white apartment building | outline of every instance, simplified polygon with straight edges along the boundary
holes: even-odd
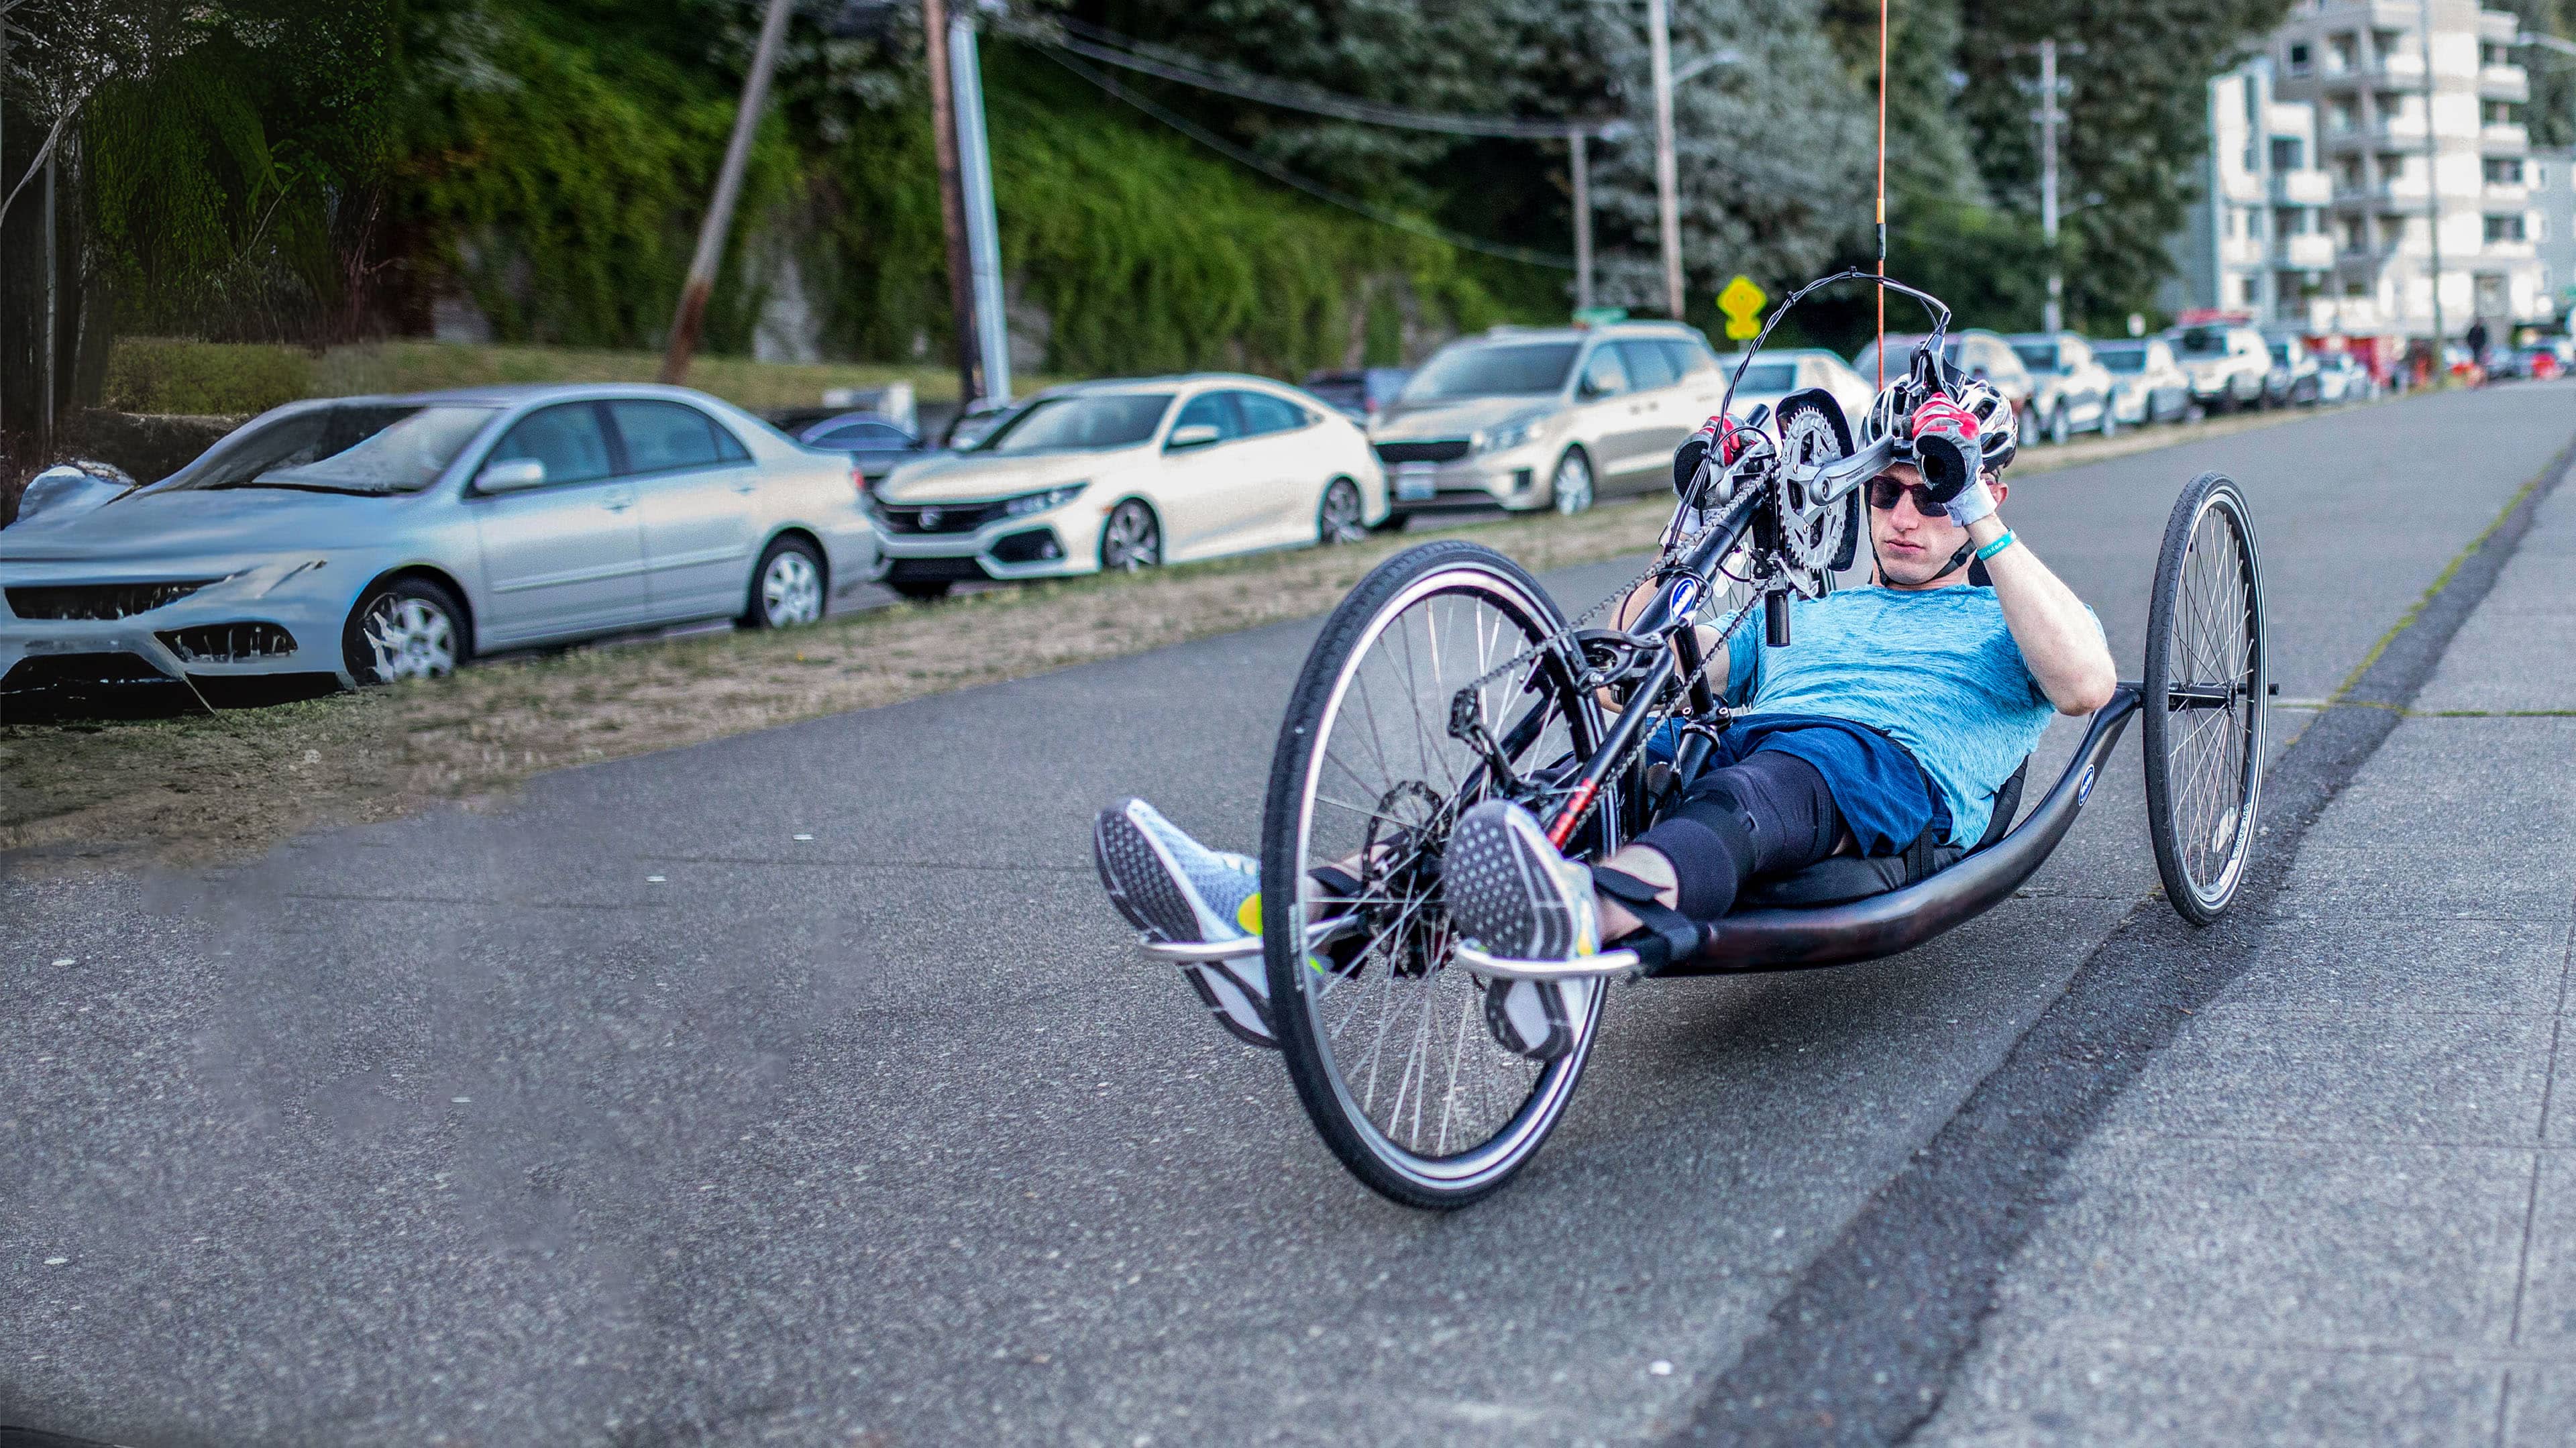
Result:
[[[2262,325],[2307,328],[2312,298],[2329,291],[2338,261],[2337,240],[2326,221],[2333,183],[2322,167],[2313,106],[2278,98],[2271,60],[2261,56],[2209,83],[2210,148],[2201,168],[2202,196],[2172,247],[2180,275],[2168,283],[2159,302],[2169,311],[2212,309],[2248,314]]]
[[[2472,0],[2299,0],[2267,52],[2279,99],[2312,107],[2331,189],[2326,228],[2336,252],[2332,270],[2308,297],[2307,330],[2430,336],[2435,316],[2433,217],[2438,197],[2441,324],[2455,338],[2479,315],[2493,332],[2553,315],[2555,278],[2544,278],[2539,252],[2549,221],[2534,192],[2524,115],[2529,81],[2512,44],[2519,22],[2510,13],[2483,10]],[[2424,37],[2429,27],[2430,98]]]
[[[2534,242],[2540,265],[2537,288],[2562,317],[2576,300],[2576,151],[2533,149],[2527,174],[2540,230]]]

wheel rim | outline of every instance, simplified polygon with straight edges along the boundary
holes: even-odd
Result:
[[[1362,507],[1357,489],[1348,482],[1336,481],[1325,490],[1320,510],[1319,537],[1327,545],[1345,544],[1358,541],[1366,536],[1366,528],[1362,520]]]
[[[2161,661],[2164,717],[2161,743],[2173,866],[2181,878],[2167,883],[2185,894],[2200,914],[2213,915],[2231,898],[2250,850],[2259,800],[2266,709],[2257,568],[2244,515],[2232,495],[2215,493],[2199,507],[2192,523]],[[2224,707],[2194,707],[2224,694]]]
[[[2069,413],[2065,406],[2062,405],[2053,412],[2049,429],[2049,439],[2052,444],[2062,445],[2071,439],[2071,429]]]
[[[456,664],[456,626],[444,609],[420,597],[388,594],[377,599],[369,608],[362,623],[362,634],[372,658],[374,675],[380,683],[452,675]]]
[[[766,622],[773,628],[809,624],[818,621],[822,614],[822,589],[819,569],[799,550],[787,549],[773,557],[761,580],[762,602]]]
[[[1455,941],[1437,907],[1436,886],[1408,866],[1408,855],[1369,872],[1362,898],[1371,935],[1356,968],[1345,972],[1300,962],[1287,1008],[1299,1011],[1344,1119],[1377,1161],[1419,1187],[1438,1192],[1466,1191],[1506,1175],[1543,1139],[1579,1074],[1595,1031],[1588,1027],[1565,1056],[1543,1065],[1502,1050],[1485,1026],[1475,977],[1448,964]],[[1447,733],[1454,692],[1547,632],[1545,605],[1492,571],[1470,566],[1427,573],[1381,607],[1341,668],[1306,756],[1298,829],[1298,928],[1321,914],[1310,869],[1370,849],[1391,827],[1417,831],[1416,857],[1443,839],[1460,811],[1478,800],[1475,753]],[[1479,690],[1493,732],[1503,739],[1533,711],[1529,696],[1507,677]],[[1576,753],[1575,725],[1556,707],[1556,715],[1514,758],[1524,767]],[[1552,708],[1562,693],[1550,662],[1537,707]],[[1586,983],[1588,1018],[1597,1024],[1603,986]],[[1615,799],[1598,807],[1615,818]]]
[[[1561,514],[1573,514],[1587,510],[1592,501],[1592,480],[1587,461],[1578,453],[1569,453],[1560,463],[1551,486],[1555,510]]]
[[[1102,546],[1102,562],[1105,569],[1133,571],[1159,563],[1159,536],[1152,514],[1140,504],[1131,501],[1122,504],[1114,511],[1104,531]]]

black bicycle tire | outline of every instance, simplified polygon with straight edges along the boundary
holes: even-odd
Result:
[[[2259,553],[2249,508],[2240,487],[2222,473],[2208,472],[2196,477],[2177,498],[2162,540],[2149,612],[2142,701],[2141,738],[2150,837],[2167,901],[2179,916],[2196,926],[2208,926],[2223,916],[2244,876],[2259,829],[2259,808],[2268,720],[2268,657]],[[2205,890],[2188,869],[2176,813],[2170,755],[2173,623],[2194,537],[2203,514],[2214,509],[2226,515],[2248,601],[2244,616],[2249,654],[2250,690],[2243,720],[2244,758],[2238,770],[2235,839],[2216,890]]]
[[[1546,1069],[1504,1131],[1523,1129],[1525,1142],[1496,1167],[1460,1185],[1436,1184],[1385,1159],[1348,1116],[1303,1003],[1303,959],[1290,930],[1270,928],[1275,917],[1265,903],[1265,955],[1280,1051],[1301,1104],[1330,1152],[1362,1183],[1392,1201],[1414,1208],[1454,1211],[1503,1187],[1534,1156],[1561,1118],[1597,1037],[1607,991],[1590,1014],[1586,1029],[1566,1055]],[[1304,772],[1313,753],[1311,742],[1344,665],[1378,613],[1419,578],[1464,564],[1491,570],[1524,590],[1547,610],[1546,629],[1562,628],[1565,616],[1537,580],[1502,553],[1464,540],[1441,540],[1396,553],[1366,575],[1327,619],[1292,692],[1274,754],[1265,805],[1260,872],[1264,901],[1295,901],[1302,872]],[[1544,1120],[1521,1127],[1531,1102],[1543,1097]],[[1598,717],[1586,711],[1583,725],[1598,739]],[[1599,807],[1608,817],[1617,803],[1606,798]]]

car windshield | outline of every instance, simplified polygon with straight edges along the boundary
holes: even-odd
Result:
[[[1735,385],[1738,396],[1785,393],[1795,388],[1795,360],[1763,359],[1750,364]],[[1723,370],[1725,375],[1732,378],[1741,359],[1725,359]]]
[[[1039,399],[1008,418],[974,446],[976,451],[1011,453],[1072,450],[1100,450],[1138,445],[1151,439],[1172,401],[1172,393],[1144,394],[1085,394]]]
[[[1564,385],[1580,344],[1572,342],[1498,344],[1482,343],[1448,349],[1435,356],[1411,378],[1400,395],[1402,401],[1415,402],[1513,395],[1538,395],[1558,392]]]
[[[2111,372],[2125,374],[2136,374],[2144,371],[2147,359],[2147,349],[2142,346],[2100,346],[2095,349],[2095,357]]]
[[[2058,367],[2058,346],[2054,343],[2015,343],[2012,349],[2026,367],[2035,372],[2054,372]]]
[[[2177,339],[2177,348],[2184,357],[2219,357],[2228,353],[2228,333],[2222,328],[2191,328],[2183,331]]]
[[[1923,338],[1889,339],[1886,351],[1886,375],[1891,381],[1905,376],[1915,350],[1924,339]],[[1865,380],[1875,380],[1880,344],[1874,341],[1854,357],[1852,365],[1854,371]],[[1944,359],[1954,367],[1959,364],[1961,353],[1959,341],[1951,339],[1943,347]]]
[[[254,487],[382,494],[416,492],[433,482],[492,417],[496,408],[479,405],[352,404],[306,410],[236,434],[170,482],[169,489]]]

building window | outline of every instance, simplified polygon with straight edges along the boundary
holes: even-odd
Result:
[[[2305,75],[2312,69],[2312,48],[2307,42],[2294,42],[2287,47],[2287,70],[2294,75]]]
[[[2493,67],[2512,64],[2507,46],[2493,42],[2482,42],[2480,48],[2480,62],[2482,66]]]
[[[2485,101],[2483,105],[2483,118],[2486,125],[2518,125],[2523,123],[2523,104],[2501,101]]]
[[[2303,143],[2299,138],[2275,138],[2270,141],[2270,157],[2272,169],[2277,172],[2301,170],[2304,164]]]
[[[2484,160],[2484,179],[2487,184],[2493,186],[2518,186],[2524,184],[2525,174],[2524,162],[2521,158],[2501,157],[2489,157]]]
[[[2252,275],[2240,278],[2241,294],[2241,303],[2251,306],[2260,302],[2260,279]]]
[[[2489,215],[2484,218],[2484,240],[2490,243],[2507,242],[2520,242],[2526,240],[2526,218],[2520,214],[2505,215]]]
[[[2327,69],[2335,74],[2355,69],[2357,55],[2357,38],[2348,33],[2330,37],[2328,43]]]

